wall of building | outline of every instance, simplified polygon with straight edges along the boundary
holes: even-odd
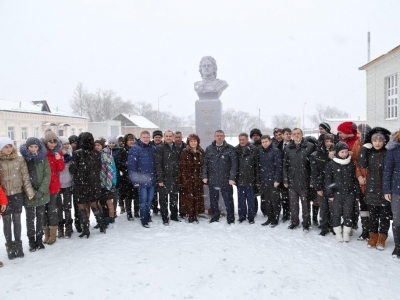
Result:
[[[121,134],[121,123],[120,121],[112,120],[107,120],[109,121],[101,122],[89,122],[88,125],[88,131],[92,133],[95,139],[102,137],[106,139],[110,136],[112,136],[116,137]]]

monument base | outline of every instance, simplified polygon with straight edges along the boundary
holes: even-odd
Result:
[[[216,130],[221,129],[222,125],[222,102],[218,99],[205,99],[203,100],[197,100],[195,103],[195,110],[196,132],[200,138],[202,148],[205,150],[214,140],[214,134]]]

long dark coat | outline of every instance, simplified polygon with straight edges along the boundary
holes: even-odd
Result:
[[[180,200],[182,204],[181,208],[182,212],[191,216],[196,216],[201,213],[204,213],[204,197],[202,177],[202,168],[204,157],[204,151],[199,145],[195,153],[188,145],[181,153],[179,161],[179,168],[178,183],[180,187]]]

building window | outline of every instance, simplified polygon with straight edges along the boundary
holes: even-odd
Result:
[[[386,109],[386,119],[394,119],[398,117],[398,76],[399,75],[396,74],[386,77]]]
[[[14,137],[15,130],[13,126],[9,126],[8,129],[8,137],[12,140],[14,141],[15,139],[15,135]]]
[[[28,131],[27,127],[21,127],[21,139],[22,141],[26,141],[27,139]]]
[[[71,128],[71,135],[75,135],[75,128]]]
[[[38,138],[39,138],[39,127],[34,127],[33,132],[33,137]]]
[[[79,134],[82,133],[82,128],[79,128],[78,130]]]

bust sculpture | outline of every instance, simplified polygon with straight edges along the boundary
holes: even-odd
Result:
[[[203,80],[202,81],[198,81],[194,83],[194,88],[200,99],[218,99],[222,93],[228,86],[227,82],[223,80],[217,79],[217,67],[216,60],[210,56],[206,56],[201,59],[199,67],[199,71]]]

